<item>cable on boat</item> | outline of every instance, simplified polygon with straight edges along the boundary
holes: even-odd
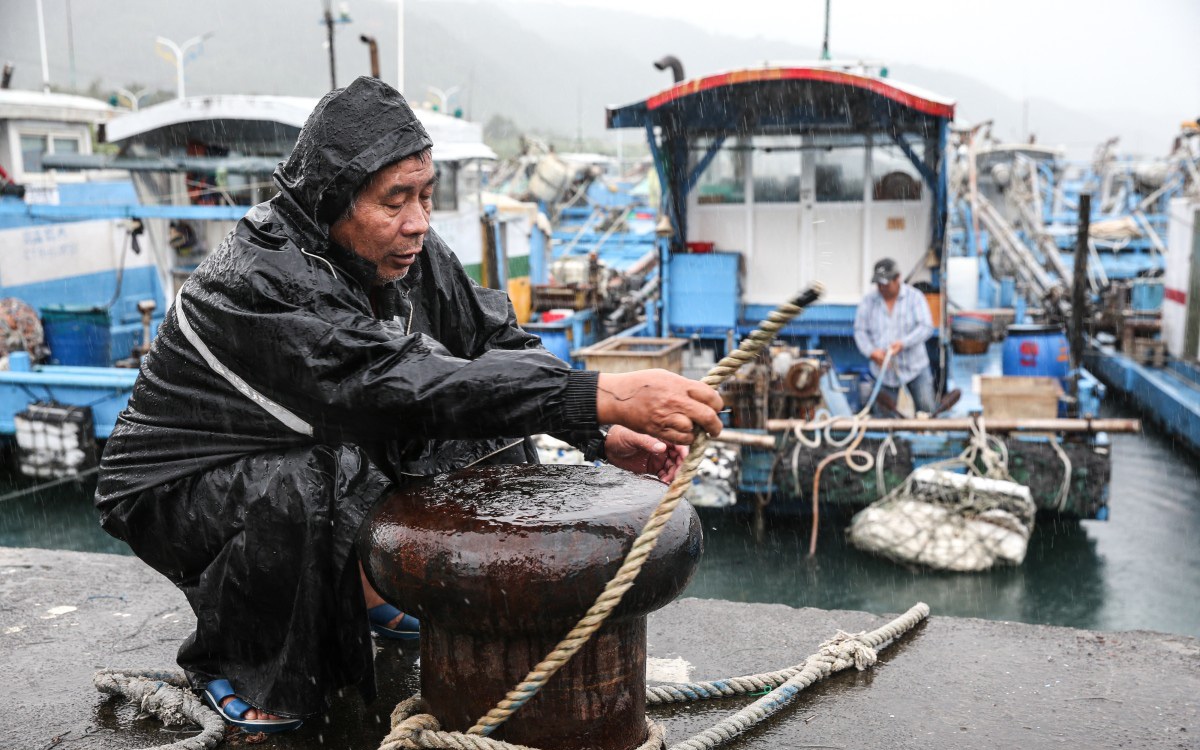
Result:
[[[820,461],[814,472],[812,495],[811,499],[812,519],[808,555],[809,559],[816,554],[819,517],[819,492],[821,475],[825,467],[838,459],[843,459],[848,468],[858,473],[865,473],[876,467],[877,491],[880,497],[884,494],[882,464],[884,449],[890,446],[893,456],[896,450],[890,434],[875,455],[858,448],[866,433],[864,422],[869,416],[883,385],[883,374],[890,364],[893,354],[889,348],[886,352],[870,396],[863,408],[851,417],[852,424],[845,438],[835,439],[832,435],[832,425],[835,418],[826,408],[819,409],[813,418],[813,437],[809,438],[798,424],[793,431],[797,443],[792,455],[792,467],[794,483],[798,488],[798,454],[801,447],[817,450],[824,442],[831,446],[845,449],[830,454]],[[862,459],[862,463],[856,463],[855,458]]]

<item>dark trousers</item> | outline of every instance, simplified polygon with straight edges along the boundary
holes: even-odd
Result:
[[[374,693],[372,649],[354,543],[365,514],[387,491],[391,482],[356,445],[317,445],[251,456],[151,490],[118,504],[101,520],[106,531],[126,541],[139,557],[168,578],[184,593],[197,617],[197,629],[181,646],[177,659],[197,689],[217,678],[229,679],[240,696],[253,706],[287,717],[306,717],[325,710],[330,690],[357,683],[368,700]]]

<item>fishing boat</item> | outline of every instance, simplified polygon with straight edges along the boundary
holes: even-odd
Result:
[[[53,158],[91,158],[106,126],[120,113],[103,102],[82,96],[0,89],[0,296],[3,302],[3,368],[0,372],[0,435],[22,443],[21,468],[25,473],[41,476],[79,473],[94,461],[93,440],[106,437],[128,398],[136,376],[135,350],[147,345],[166,307],[153,255],[139,243],[139,225],[131,208],[137,201],[129,173],[114,169],[75,174],[55,168]]]
[[[979,355],[955,352],[947,307],[951,142],[954,102],[889,78],[881,67],[859,62],[755,66],[681,81],[643,100],[607,110],[608,128],[638,128],[646,134],[663,199],[653,244],[660,289],[643,323],[575,354],[591,368],[665,366],[696,376],[729,351],[776,306],[816,280],[827,290],[823,300],[780,331],[782,345],[724,389],[731,431],[760,435],[737,448],[736,461],[719,460],[718,472],[729,474],[730,493],[716,493],[721,503],[779,513],[810,512],[818,488],[821,503],[860,508],[898,485],[918,466],[960,455],[989,420],[1018,425],[1000,436],[1012,480],[1028,487],[1039,510],[1080,518],[1107,518],[1108,435],[1093,429],[1069,436],[1021,431],[1021,420],[1096,415],[1103,387],[1080,368],[1070,368],[1065,336],[1055,335],[1045,342],[1047,354],[1027,367],[1006,368],[1003,343],[988,339]],[[865,422],[863,408],[872,397],[866,362],[852,341],[856,306],[870,288],[871,266],[884,256],[897,260],[907,282],[924,292],[940,333],[927,342],[946,416],[983,419],[944,422],[958,429],[942,428],[935,418],[911,430],[912,422]],[[840,449],[838,437],[804,431],[819,412],[849,420],[860,449],[876,458],[870,472],[846,462],[821,463]],[[909,417],[911,407],[902,400],[893,413]],[[1076,391],[1064,393],[1076,380],[1084,384]]]
[[[0,373],[0,435],[20,437],[14,419],[35,404],[52,404],[57,410],[46,419],[61,419],[64,412],[93,439],[106,439],[132,391],[138,364],[179,285],[251,207],[275,194],[271,173],[289,153],[317,98],[231,95],[178,99],[125,114],[85,97],[0,91],[0,152],[28,160],[0,163],[14,183],[0,203],[0,293],[27,302],[36,326],[45,325],[50,350],[9,357],[8,371]],[[496,159],[475,124],[420,108],[416,112],[435,143],[433,159],[440,176],[430,223],[456,251],[470,274],[494,287],[520,283],[515,272],[528,274],[529,248],[538,242],[536,211],[521,205],[483,205],[480,164]],[[43,451],[45,472],[68,474],[87,467],[82,463],[63,470],[63,452]]]
[[[1062,295],[1072,284],[1077,258],[1087,258],[1080,317],[1087,329],[1086,365],[1101,381],[1192,451],[1200,451],[1200,381],[1194,332],[1187,327],[1194,316],[1191,272],[1196,221],[1193,215],[1200,199],[1200,125],[1187,121],[1166,157],[1147,159],[1120,155],[1115,138],[1103,143],[1089,162],[1066,162],[1057,150],[1025,144],[987,144],[977,148],[974,128],[962,132],[952,212],[951,263],[964,264],[966,279],[978,272],[978,289],[964,284],[959,300],[966,309],[979,308],[1021,320],[1029,309],[1060,318],[1070,306]],[[1081,195],[1091,197],[1086,217],[1081,212]],[[1079,246],[1080,225],[1086,221],[1085,244]]]

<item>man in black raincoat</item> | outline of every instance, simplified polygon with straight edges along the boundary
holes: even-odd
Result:
[[[141,368],[134,392],[105,449],[96,500],[103,527],[183,590],[197,616],[197,628],[181,647],[177,658],[196,688],[224,678],[251,708],[248,718],[307,717],[325,710],[331,690],[356,683],[368,699],[375,693],[366,604],[378,597],[361,576],[353,541],[369,508],[396,482],[488,461],[527,459],[522,437],[545,432],[558,434],[623,466],[670,476],[679,454],[672,444],[689,444],[694,425],[719,433],[720,398],[709,387],[660,370],[612,376],[573,370],[519,328],[506,294],[478,287],[428,224],[434,178],[430,139],[399,93],[376,79],[364,78],[323,98],[303,127],[292,155],[274,173],[280,194],[253,208],[185,283]],[[604,440],[599,424],[616,425]]]

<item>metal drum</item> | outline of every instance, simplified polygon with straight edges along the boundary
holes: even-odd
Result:
[[[1049,376],[1064,380],[1070,371],[1070,356],[1068,340],[1060,327],[1049,325],[1009,325],[1003,349],[1002,370],[1004,375],[1029,376]]]

